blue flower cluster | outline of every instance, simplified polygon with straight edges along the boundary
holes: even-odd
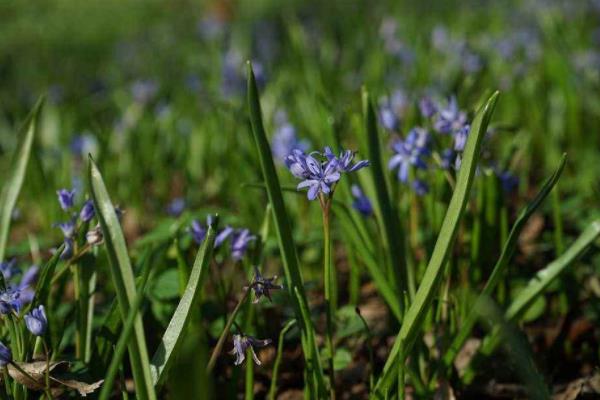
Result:
[[[342,151],[337,157],[328,146],[322,153],[316,151],[306,155],[302,150],[294,150],[285,158],[285,164],[294,176],[302,180],[297,187],[298,190],[308,188],[307,196],[309,200],[314,200],[321,194],[325,196],[329,195],[333,192],[335,184],[339,181],[342,173],[347,173],[356,171],[369,165],[369,160],[364,160],[353,163],[355,153],[349,150]]]
[[[256,236],[251,234],[250,230],[245,228],[235,229],[230,226],[226,226],[216,236],[214,244],[215,248],[220,247],[223,243],[229,239],[231,239],[231,256],[234,261],[240,261],[244,256],[250,243],[256,240]],[[198,220],[193,220],[188,230],[193,240],[200,245],[206,237],[208,228],[212,223],[212,216],[208,215],[206,225],[202,225]]]
[[[70,218],[66,221],[54,225],[60,228],[64,237],[64,248],[61,254],[61,259],[65,260],[70,258],[73,256],[74,248],[74,243],[78,228],[78,222],[87,223],[95,216],[95,212],[93,202],[90,200],[85,201],[79,212],[72,212],[72,210],[75,206],[75,190],[62,189],[57,191],[58,202],[63,211],[70,213]],[[98,243],[90,243],[94,245]]]
[[[22,272],[16,265],[16,259],[11,260],[0,263],[0,273],[2,273],[6,286],[6,290],[0,292],[0,314],[3,315],[14,313],[19,313],[21,309],[32,301],[34,296],[34,290],[32,287],[38,279],[39,269],[37,266],[32,266],[24,272],[21,278],[17,279],[18,275]]]

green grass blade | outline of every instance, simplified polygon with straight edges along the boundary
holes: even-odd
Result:
[[[135,325],[136,318],[143,301],[145,288],[150,272],[150,268],[146,268],[143,273],[140,285],[135,299],[130,308],[124,323],[121,335],[120,335],[114,350],[114,354],[111,361],[103,383],[103,387],[99,397],[100,400],[108,400],[112,392],[114,381],[121,366],[122,359],[123,357]]]
[[[413,302],[406,313],[399,333],[384,367],[383,373],[376,385],[374,397],[384,397],[396,378],[397,374],[398,363],[403,361],[398,359],[401,344],[403,345],[404,357],[409,354],[431,304],[433,298],[438,288],[447,258],[450,253],[458,228],[460,220],[466,206],[471,186],[473,182],[477,163],[479,159],[482,140],[485,134],[497,101],[499,93],[495,92],[477,113],[472,124],[457,179],[456,185],[430,260]]]
[[[536,274],[529,282],[527,286],[520,292],[512,302],[505,313],[504,317],[507,321],[516,322],[521,317],[536,298],[543,293],[546,288],[562,273],[586,251],[600,235],[600,219],[590,224],[586,229],[566,251],[562,255]],[[501,335],[497,327],[484,340],[478,352],[480,356],[487,356],[493,353],[501,341]],[[471,365],[466,371],[464,375],[464,379],[467,383],[474,377],[474,369]],[[478,362],[475,357],[473,362]]]
[[[88,175],[90,188],[96,214],[103,232],[106,250],[108,255],[112,278],[115,288],[122,319],[124,320],[128,314],[132,303],[136,297],[136,290],[134,276],[122,230],[113,205],[99,170],[90,156]],[[140,315],[136,315],[134,327],[134,335],[128,346],[131,364],[138,398],[147,399],[156,399],[151,377],[150,368],[142,319]]]
[[[546,198],[558,181],[564,168],[566,160],[566,155],[563,155],[559,165],[550,178],[545,183],[542,188],[536,196],[520,213],[512,228],[498,260],[479,298],[491,296],[502,276],[507,265],[515,251],[518,239],[522,230],[525,226],[530,217]],[[462,347],[469,336],[477,320],[476,306],[468,315],[462,323],[459,331],[455,337],[449,349],[445,352],[443,360],[446,368],[450,367],[454,360],[458,352]]]
[[[22,130],[17,148],[12,160],[9,174],[6,178],[0,197],[0,261],[4,260],[10,225],[14,208],[24,180],[32,148],[37,127],[37,119],[43,105],[44,99],[40,98],[27,118]]]
[[[389,263],[395,280],[397,290],[401,292],[398,297],[400,310],[404,313],[403,293],[407,288],[407,276],[404,246],[404,236],[398,219],[398,215],[392,204],[389,194],[382,162],[380,143],[377,127],[377,119],[375,111],[367,91],[364,88],[362,96],[364,121],[368,147],[368,156],[375,194],[375,201],[376,215],[383,230],[383,244],[388,254]]]
[[[286,334],[296,323],[296,319],[291,319],[293,320],[288,321],[281,331],[279,337],[276,356],[275,361],[273,366],[272,375],[270,386],[267,398],[270,400],[275,400],[277,389],[277,380],[279,369],[283,354],[283,350],[284,340]]]
[[[217,228],[217,221],[213,225],[209,227],[207,235],[198,252],[186,287],[182,297],[164,334],[161,342],[151,361],[151,370],[153,383],[158,386],[162,384],[172,362],[177,353],[177,350],[183,341],[186,329],[190,322],[192,313],[207,274],[209,263],[212,257],[215,235]]]
[[[36,286],[35,294],[31,304],[34,305],[43,305],[47,306],[50,292],[52,285],[52,281],[57,264],[60,260],[60,256],[64,248],[64,244],[59,247],[55,253],[41,270]]]
[[[314,327],[310,318],[303,318],[302,307],[308,309],[308,304],[304,290],[304,286],[289,219],[282,196],[281,188],[272,157],[272,153],[263,126],[262,115],[258,91],[251,64],[249,61],[247,65],[248,81],[248,104],[253,135],[269,200],[271,204],[275,223],[274,226],[281,254],[288,292],[294,304],[294,311],[303,335],[314,334]],[[322,376],[322,369],[316,347],[312,349],[304,348],[304,354],[314,351],[318,366],[318,374]],[[308,343],[305,339],[304,343]]]

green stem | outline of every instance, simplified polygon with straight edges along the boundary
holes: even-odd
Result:
[[[334,287],[333,286],[333,275],[334,273],[332,264],[331,253],[330,220],[331,199],[323,197],[320,197],[323,214],[323,229],[324,251],[324,294],[326,306],[326,344],[329,354],[330,398],[335,400],[335,385],[334,362],[335,350],[332,337],[333,333],[333,317],[335,313],[334,305],[332,300]]]
[[[276,358],[273,367],[271,382],[267,398],[270,400],[275,400],[276,393],[277,389],[277,378],[282,357],[284,341],[285,334],[295,325],[296,321],[295,318],[287,323],[281,331],[279,337]],[[307,385],[305,386],[309,387],[312,385]]]
[[[216,360],[221,352],[226,339],[228,335],[232,325],[242,305],[243,305],[251,290],[250,286],[244,293],[244,294],[237,304],[228,320],[220,337],[212,353],[207,366],[207,372],[211,372],[216,364]]]

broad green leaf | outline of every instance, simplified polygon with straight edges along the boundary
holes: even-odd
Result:
[[[498,284],[511,258],[515,251],[519,236],[530,217],[541,204],[558,181],[564,168],[566,160],[566,155],[563,155],[559,165],[552,175],[546,182],[536,196],[520,213],[512,228],[498,260],[480,296],[490,297]],[[450,367],[454,360],[458,352],[462,347],[469,336],[478,318],[474,307],[463,322],[449,349],[445,353],[443,359],[446,368]]]
[[[183,295],[164,334],[161,342],[152,359],[151,366],[152,379],[154,384],[158,386],[162,384],[171,364],[177,353],[179,346],[183,341],[186,329],[189,324],[193,310],[198,298],[206,276],[208,268],[212,255],[214,245],[215,233],[217,228],[216,223],[209,227],[207,235],[200,249],[197,254],[188,282]],[[175,283],[177,283],[175,276],[174,279]]]
[[[37,120],[43,105],[44,99],[40,98],[27,118],[20,135],[20,139],[11,163],[10,170],[2,189],[0,196],[0,261],[4,261],[10,225],[14,208],[25,177],[26,171],[32,148],[37,127]]]
[[[383,372],[374,389],[373,398],[383,398],[396,378],[398,366],[410,352],[421,328],[424,319],[429,310],[431,303],[440,283],[444,266],[450,253],[458,228],[461,217],[467,204],[476,169],[480,154],[481,145],[498,98],[498,91],[490,97],[482,108],[476,114],[471,127],[457,179],[456,186],[453,194],[432,254],[424,275],[414,299],[403,319],[401,328],[386,362]],[[403,357],[398,357],[402,346],[403,350]]]
[[[252,131],[270,204],[271,204],[275,223],[274,226],[281,254],[288,292],[294,304],[295,315],[304,336],[314,335],[314,327],[311,320],[302,313],[302,308],[308,309],[308,304],[304,290],[304,285],[300,269],[290,222],[283,199],[281,188],[272,157],[272,153],[263,127],[262,114],[258,91],[251,64],[249,61],[247,65],[248,83],[247,89],[248,95],[248,104]],[[315,354],[317,373],[322,379],[322,368],[316,347],[313,340],[314,349],[303,348],[305,355],[311,352]],[[304,339],[303,343],[310,343]]]
[[[111,275],[115,289],[122,319],[126,319],[132,304],[136,297],[136,290],[134,276],[125,241],[118,218],[99,170],[90,156],[88,175],[90,188],[96,214],[102,230],[109,261]],[[128,346],[130,360],[138,398],[149,399],[156,399],[152,382],[143,324],[141,316],[137,314],[134,325],[134,335]]]

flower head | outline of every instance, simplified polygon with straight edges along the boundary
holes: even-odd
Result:
[[[228,353],[236,356],[236,360],[234,361],[234,365],[240,365],[244,362],[246,355],[246,350],[249,349],[251,350],[252,357],[254,361],[257,365],[261,365],[261,363],[254,351],[254,347],[265,347],[271,343],[271,339],[260,340],[246,335],[235,334],[233,337],[233,349]]]
[[[64,211],[66,211],[73,207],[74,203],[75,190],[70,191],[66,189],[62,189],[57,191],[58,200],[61,207]]]
[[[38,336],[43,336],[46,330],[47,326],[47,318],[45,312],[44,306],[41,305],[35,308],[34,308],[28,313],[24,317],[27,328],[33,335]]]
[[[451,134],[461,129],[467,122],[467,118],[465,113],[459,109],[456,98],[453,95],[449,100],[446,106],[439,109],[436,121],[434,123],[434,128],[439,132],[443,134]]]
[[[249,244],[256,239],[256,236],[252,235],[248,229],[239,229],[234,231],[233,231],[231,235],[232,239],[231,244],[231,248],[232,258],[237,261],[242,259],[246,251]]]
[[[89,221],[94,217],[95,213],[95,211],[93,203],[91,200],[87,200],[82,207],[82,208],[79,214],[80,219],[84,222],[88,222]]]
[[[367,217],[373,215],[373,208],[371,203],[367,196],[366,196],[358,185],[354,184],[351,188],[352,195],[355,199],[352,204],[353,208],[360,212],[363,215]]]
[[[412,129],[404,140],[398,140],[391,146],[395,153],[389,161],[388,168],[391,170],[398,169],[397,175],[399,180],[404,183],[408,181],[409,167],[413,166],[420,169],[426,169],[427,165],[424,158],[430,154],[429,143],[429,134],[424,129],[416,127]]]
[[[0,343],[0,367],[4,368],[8,364],[12,362],[12,354],[11,349],[6,346],[1,342]]]
[[[298,190],[305,188],[308,188],[307,196],[309,200],[315,200],[319,193],[329,194],[333,185],[339,180],[341,176],[339,172],[336,160],[328,160],[324,162],[321,162],[311,155],[307,155],[305,159],[309,174],[304,181],[300,182],[297,187]]]
[[[254,270],[255,271],[254,278],[249,288],[254,291],[255,297],[254,303],[258,303],[261,297],[267,297],[271,302],[270,290],[277,289],[283,289],[283,286],[275,284],[274,281],[276,281],[277,277],[276,275],[271,278],[266,278],[261,275],[257,267],[255,265]]]
[[[0,314],[5,315],[14,312],[18,313],[21,309],[23,305],[23,303],[20,297],[21,295],[21,290],[8,287],[6,290],[0,293]]]
[[[174,217],[178,217],[182,214],[185,209],[186,205],[185,199],[184,199],[180,197],[174,199],[167,205],[166,210],[167,214]]]

